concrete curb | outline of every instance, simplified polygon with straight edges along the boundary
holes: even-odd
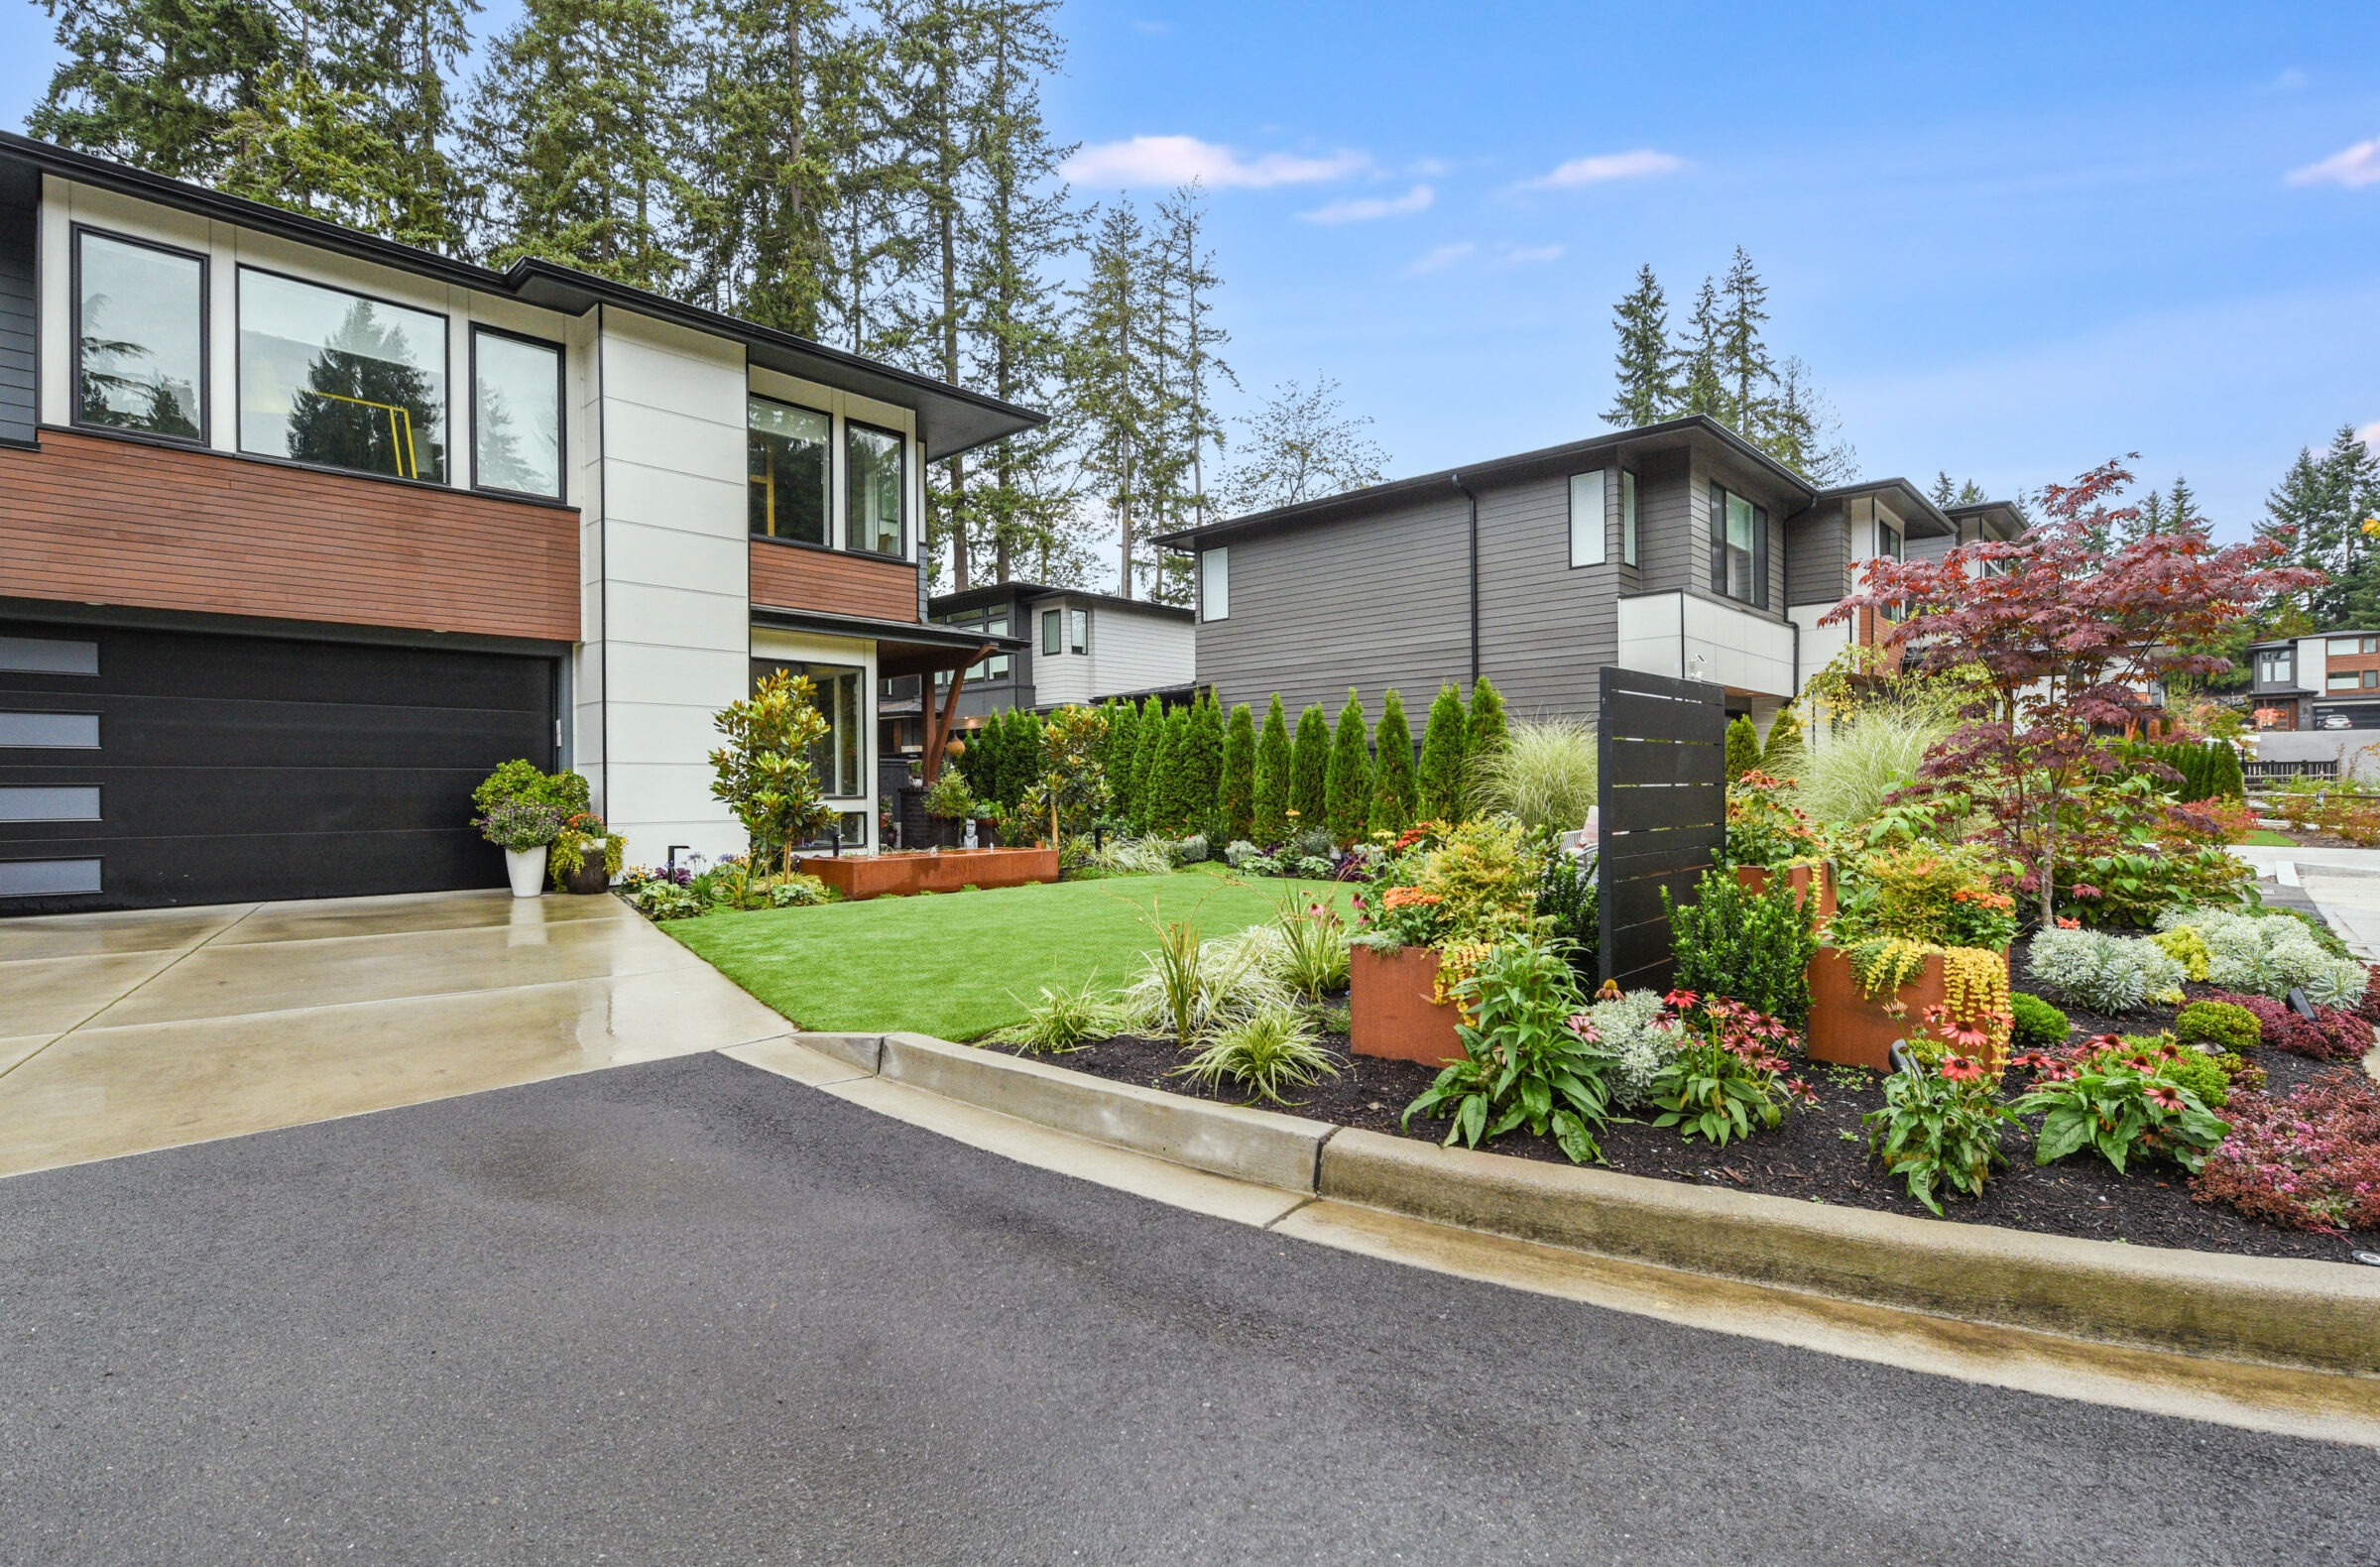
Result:
[[[1442,1224],[1676,1268],[1972,1321],[2324,1371],[2380,1376],[2380,1270],[2304,1260],[2248,1258],[2107,1243],[1811,1203],[1449,1147],[1270,1112],[1211,1104],[911,1032],[874,1035],[796,1033],[795,1041],[857,1069],[1020,1120],[1227,1177]]]
[[[1310,1192],[1316,1187],[1319,1150],[1338,1128],[1322,1122],[1188,1099],[1157,1090],[1102,1081],[1060,1068],[914,1033],[896,1032],[884,1036],[880,1076],[1047,1127],[1211,1172],[1284,1190]]]

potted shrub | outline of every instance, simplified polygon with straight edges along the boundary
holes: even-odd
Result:
[[[556,888],[579,896],[607,893],[614,878],[621,874],[625,852],[625,839],[612,835],[600,817],[584,810],[567,816],[549,848],[546,868]]]
[[[1414,834],[1402,853],[1384,850],[1368,896],[1359,902],[1361,928],[1350,959],[1351,1051],[1362,1054],[1441,1064],[1463,1056],[1456,1030],[1463,1017],[1453,995],[1502,941],[1538,930],[1535,906],[1542,851],[1514,818],[1504,816],[1464,823],[1439,839]]]
[[[955,846],[960,840],[960,822],[976,813],[977,802],[963,774],[955,764],[946,762],[934,783],[923,792],[922,805],[928,817],[936,824],[934,830],[937,847]]]
[[[548,852],[563,823],[562,814],[552,806],[536,800],[518,798],[501,801],[488,809],[478,824],[486,838],[505,850],[511,891],[516,898],[535,898],[541,895]]]
[[[1824,845],[1814,825],[1791,799],[1797,784],[1752,769],[1727,785],[1726,813],[1726,855],[1739,883],[1754,894],[1765,890],[1773,878],[1782,875],[1802,901],[1807,902],[1816,888],[1818,918],[1832,917],[1837,907],[1837,893],[1831,867],[1824,858]]]
[[[1995,887],[1991,868],[1969,850],[1920,842],[1863,856],[1810,969],[1812,1005],[1808,1050],[1818,1059],[1886,1069],[1892,1042],[1904,1040],[1921,1049],[1973,1057],[1995,1076],[2004,1065],[2013,1020],[2008,983],[2007,948],[2016,930],[2013,897]]]

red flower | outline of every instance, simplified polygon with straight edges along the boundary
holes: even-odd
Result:
[[[2146,1089],[2146,1096],[2151,1102],[2168,1111],[2180,1111],[2185,1107],[2180,1091],[2166,1083],[2153,1083]]]
[[[2080,919],[2067,916],[2057,916],[2056,923],[2059,928],[2066,929],[2075,929],[2080,928]]]
[[[1697,993],[1688,990],[1674,989],[1663,997],[1664,1005],[1675,1011],[1683,1012],[1695,1008],[1700,999]]]
[[[1941,1068],[1941,1075],[1947,1080],[1955,1082],[1979,1081],[1987,1075],[1981,1064],[1963,1055],[1953,1054],[1946,1057]]]

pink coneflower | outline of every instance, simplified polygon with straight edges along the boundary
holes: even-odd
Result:
[[[2169,1085],[2155,1082],[2146,1089],[2146,1096],[2151,1102],[2168,1111],[2178,1111],[2184,1108],[2184,1102],[2180,1091]]]
[[[1587,1013],[1572,1014],[1566,1021],[1567,1026],[1584,1042],[1600,1042],[1600,1032]]]
[[[1676,1011],[1687,1011],[1695,1008],[1700,999],[1697,993],[1682,989],[1674,989],[1663,997],[1664,1005]]]
[[[1981,1064],[1964,1055],[1953,1054],[1946,1057],[1941,1067],[1941,1074],[1946,1080],[1956,1082],[1979,1081],[1986,1076]]]

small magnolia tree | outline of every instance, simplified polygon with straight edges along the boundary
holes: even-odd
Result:
[[[2150,681],[2221,671],[2228,661],[2193,651],[2273,594],[2301,591],[2322,580],[2319,572],[2276,565],[2284,541],[2269,539],[2219,548],[2198,531],[2143,536],[2110,550],[2092,542],[2137,535],[2138,508],[2112,506],[2134,475],[2112,461],[2043,493],[2044,522],[2015,542],[1963,544],[1938,562],[1870,560],[1861,591],[1843,601],[1825,622],[1848,621],[1862,608],[1904,617],[1882,622],[1884,645],[1902,649],[1916,670],[1946,671],[1971,663],[1983,671],[1962,727],[1929,754],[1920,774],[1927,786],[1985,795],[1994,824],[1990,838],[2023,868],[2022,888],[2037,897],[2040,923],[2052,922],[2058,880],[2090,832],[2090,801],[2121,763],[2104,741],[2145,716]]]
[[[1052,822],[1054,848],[1058,833],[1083,834],[1107,811],[1111,796],[1103,761],[1109,729],[1108,716],[1093,707],[1068,706],[1055,711],[1042,726],[1042,772],[1025,795],[1022,805],[1036,819]]]
[[[715,715],[714,723],[727,743],[710,754],[714,797],[729,806],[746,829],[756,865],[775,858],[789,874],[793,846],[813,836],[830,817],[806,753],[827,733],[828,721],[815,708],[811,679],[778,669],[762,678],[751,697],[737,701]]]

